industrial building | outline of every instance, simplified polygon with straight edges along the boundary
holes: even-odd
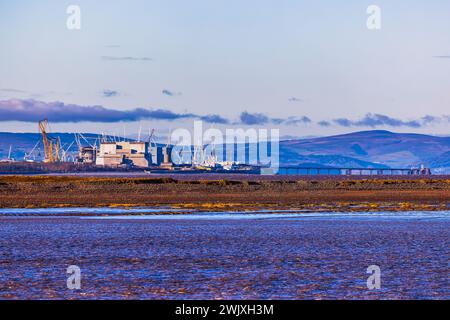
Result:
[[[76,159],[77,161],[76,160],[77,163],[90,164],[95,164],[96,162],[96,150],[94,147],[88,146],[90,147],[80,147],[79,150],[78,155]]]
[[[148,148],[148,143],[144,142],[137,142],[121,141],[119,142],[101,142],[95,161],[96,165],[112,167],[117,167],[123,165],[129,165],[146,168],[151,164],[151,157]]]
[[[100,166],[111,167],[130,166],[144,168],[155,166],[163,166],[167,169],[172,168],[170,153],[172,148],[168,147],[163,147],[156,144],[152,144],[148,142],[132,141],[105,141],[93,144],[87,147],[81,145],[81,143],[78,138],[79,151],[75,162],[82,164],[94,164]]]

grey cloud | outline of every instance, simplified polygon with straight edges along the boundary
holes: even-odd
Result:
[[[245,111],[240,114],[240,122],[245,125],[262,125],[266,124],[271,123],[279,125],[290,125],[307,124],[312,122],[312,120],[305,116],[299,117],[293,116],[286,118],[271,118],[261,113],[250,113]]]
[[[161,109],[149,109],[139,108],[124,111],[111,109],[100,106],[82,106],[74,104],[66,104],[62,102],[45,102],[33,100],[28,100],[13,99],[0,101],[0,121],[11,121],[36,122],[45,118],[53,122],[70,122],[74,123],[81,122],[99,122],[110,123],[124,121],[135,121],[152,119],[155,120],[172,120],[193,118],[194,119],[201,119],[207,122],[225,121],[227,120],[215,115],[201,116],[190,113],[176,113],[169,110]]]
[[[400,127],[405,126],[403,127],[419,128],[425,125],[439,121],[439,118],[431,116],[426,116],[420,119],[414,120],[403,120],[395,118],[390,117],[386,115],[378,114],[373,114],[369,113],[366,116],[359,120],[351,120],[346,118],[342,118],[334,119],[333,122],[340,126],[347,127],[354,127],[352,126],[361,127],[374,127],[383,126]]]
[[[442,55],[438,56],[434,56],[434,58],[446,59],[450,59],[450,55]]]
[[[252,114],[245,111],[241,113],[240,118],[241,123],[247,125],[259,125],[266,124],[269,122],[269,118],[265,115],[260,113],[254,113]]]
[[[368,114],[363,118],[355,123],[359,126],[367,126],[372,127],[384,125],[395,127],[405,126],[417,128],[421,126],[420,122],[416,120],[409,121],[405,121],[398,119],[389,117],[389,116],[378,114]]]
[[[180,96],[183,94],[180,92],[174,92],[170,90],[166,89],[164,89],[163,91],[162,89],[162,94],[168,96],[172,97],[176,96]]]
[[[354,123],[350,120],[345,118],[337,118],[339,119],[334,119],[333,122],[341,126],[348,127],[352,126],[353,124]]]
[[[230,122],[229,120],[219,115],[212,114],[212,115],[201,116],[200,119],[206,122],[220,124],[229,124]]]
[[[304,124],[308,124],[312,122],[312,121],[309,117],[303,116],[301,117],[289,117],[283,122],[287,125],[293,125]]]
[[[287,100],[290,102],[302,102],[303,100],[303,99],[295,97],[292,97]]]
[[[438,122],[442,121],[441,120],[441,118],[430,115],[427,115],[423,117],[422,116],[421,120],[423,124],[430,124]]]
[[[103,97],[110,98],[110,97],[114,97],[119,95],[119,92],[115,90],[104,89],[102,93]]]
[[[305,116],[297,117],[292,116],[287,118],[271,118],[261,113],[250,113],[245,111],[240,114],[239,122],[232,122],[228,119],[216,114],[200,115],[188,112],[178,113],[165,109],[159,108],[155,109],[137,108],[130,110],[116,110],[97,105],[93,106],[85,106],[74,104],[66,104],[62,102],[44,102],[31,99],[12,99],[8,100],[0,100],[0,122],[9,121],[35,122],[47,118],[53,122],[96,122],[111,123],[123,121],[158,120],[199,119],[209,123],[241,125],[259,125],[274,124],[295,126],[295,125],[312,123],[311,119]],[[450,121],[450,116],[437,117],[430,115],[414,120],[402,120],[379,114],[368,114],[360,120],[341,118],[328,121],[323,120],[316,123],[320,126],[327,127],[334,124],[345,127],[373,127],[384,126],[417,128],[446,120]]]
[[[327,127],[331,126],[331,123],[327,121],[320,121],[319,120],[318,125],[323,127]]]

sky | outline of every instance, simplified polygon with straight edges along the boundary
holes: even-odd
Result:
[[[138,131],[138,127],[153,128],[162,133],[181,127],[192,127],[193,120],[203,120],[210,126],[221,128],[236,127],[264,127],[279,128],[282,136],[316,136],[375,129],[445,135],[450,134],[450,2],[446,0],[378,0],[271,0],[132,0],[122,1],[0,0],[0,131],[36,132],[38,119],[49,118],[53,131],[69,132],[130,133]],[[367,7],[377,5],[381,11],[381,29],[371,31],[367,26]],[[67,8],[71,5],[80,6],[81,28],[73,31],[67,28]]]

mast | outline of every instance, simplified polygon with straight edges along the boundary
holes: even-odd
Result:
[[[12,152],[12,145],[10,145],[9,150],[8,156],[8,160],[12,160],[11,156]]]

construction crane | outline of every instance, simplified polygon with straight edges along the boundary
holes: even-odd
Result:
[[[32,149],[29,153],[25,153],[24,157],[24,161],[29,162],[34,162],[36,159],[36,150],[38,150],[38,155],[40,158],[40,154],[38,146],[40,145],[41,141],[37,141],[33,148]]]
[[[48,128],[48,121],[49,120],[45,119],[39,122],[39,130],[42,136],[42,140],[44,151],[44,162],[49,163],[59,162],[61,159],[60,153],[61,151],[61,142],[59,137],[57,138],[50,137],[48,134],[49,129]]]
[[[9,148],[8,159],[9,161],[13,161],[12,156],[12,146],[11,144]]]
[[[68,160],[68,155],[69,151],[74,143],[76,142],[74,141],[72,141],[72,142],[66,149],[65,146],[62,146],[61,149],[61,161],[63,162],[67,162]]]
[[[85,137],[83,134],[79,133],[75,133],[75,141],[80,151],[83,146],[83,143],[80,141],[82,140],[87,143],[87,145],[93,149],[97,149],[97,142],[99,139],[99,137],[96,137],[94,143],[89,142],[88,139],[94,139],[94,138],[90,137]],[[102,141],[102,139],[99,140]]]
[[[149,144],[150,152],[151,154],[153,150],[153,144],[154,144],[156,148],[157,146],[157,145],[154,138],[155,130],[156,129],[152,129],[150,130],[149,128],[148,144]]]

